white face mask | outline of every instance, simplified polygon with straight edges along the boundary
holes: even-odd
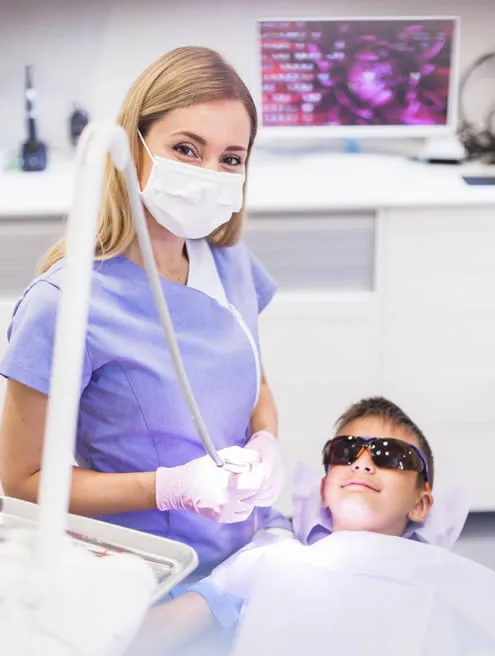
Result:
[[[140,132],[138,132],[140,138],[153,163],[152,169],[145,187],[140,193],[143,203],[157,222],[175,235],[187,239],[198,239],[206,237],[218,228],[229,221],[233,213],[241,209],[243,201],[244,174],[219,172],[161,157],[152,155]]]

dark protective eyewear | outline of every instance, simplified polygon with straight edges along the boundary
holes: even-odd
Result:
[[[326,472],[330,465],[352,465],[362,454],[367,448],[375,465],[380,468],[408,471],[414,471],[421,474],[425,482],[426,488],[430,491],[428,467],[425,456],[416,446],[395,438],[384,438],[352,436],[337,436],[326,443],[323,450],[323,462]]]

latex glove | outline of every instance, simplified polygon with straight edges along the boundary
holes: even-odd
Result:
[[[252,436],[246,445],[247,449],[256,451],[259,455],[265,474],[265,478],[260,490],[256,497],[255,506],[272,506],[277,499],[285,483],[285,471],[279,446],[278,440],[270,433],[266,431],[259,431]]]
[[[259,453],[234,446],[219,451],[220,456],[236,463],[245,464],[250,471],[243,473],[233,473],[226,467],[217,467],[209,455],[191,461],[183,465],[171,468],[161,467],[156,471],[156,505],[159,510],[188,510],[220,523],[233,523],[243,521],[249,517],[254,507],[255,498],[263,481],[264,472],[259,462]]]
[[[299,545],[291,531],[280,529],[267,529],[258,532],[250,543],[239,551],[235,553],[214,569],[207,579],[223,592],[245,601],[249,599],[255,579],[255,575],[261,559],[277,545],[281,542],[289,541]]]

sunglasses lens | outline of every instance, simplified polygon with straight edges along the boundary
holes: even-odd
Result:
[[[357,438],[344,436],[335,438],[328,444],[325,455],[326,455],[326,465],[348,465],[353,463],[362,447],[361,439]]]
[[[323,461],[326,468],[331,465],[351,465],[359,456],[363,448],[367,448],[376,466],[380,468],[417,472],[422,473],[427,482],[427,468],[422,458],[413,446],[404,441],[392,438],[363,438],[355,436],[339,436],[329,441],[325,447]]]
[[[377,467],[409,471],[423,472],[424,467],[420,457],[410,445],[400,440],[390,439],[376,439],[370,447],[370,452]]]

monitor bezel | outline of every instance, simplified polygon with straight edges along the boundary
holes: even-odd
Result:
[[[323,17],[317,16],[305,17],[297,16],[275,17],[261,17],[256,20],[256,74],[254,98],[259,117],[258,143],[285,140],[300,140],[311,141],[325,139],[411,138],[421,139],[435,137],[445,137],[455,134],[458,127],[460,74],[460,17],[453,15],[411,16],[355,16]],[[263,126],[262,89],[262,57],[260,31],[260,24],[266,22],[318,21],[323,22],[362,21],[421,21],[452,21],[454,25],[452,44],[452,61],[449,85],[449,96],[446,125],[433,125],[353,126]]]

